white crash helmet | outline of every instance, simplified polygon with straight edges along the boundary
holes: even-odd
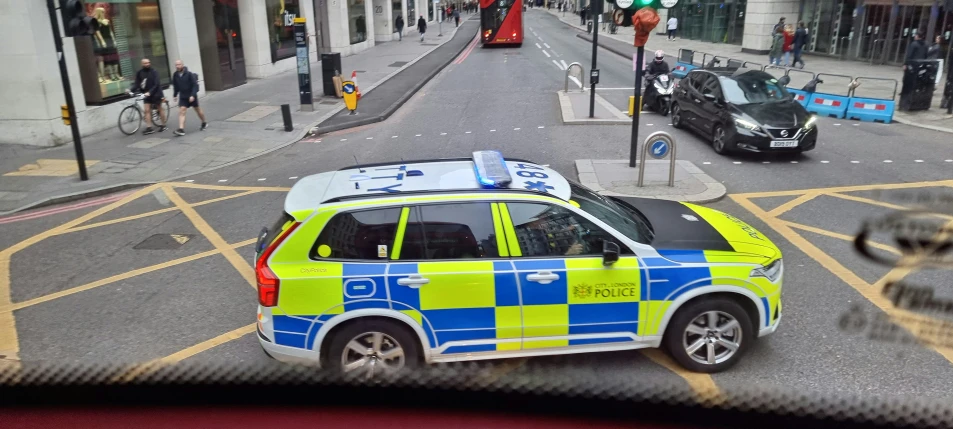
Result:
[[[662,62],[664,59],[664,54],[663,50],[658,50],[656,51],[655,52],[655,62]]]

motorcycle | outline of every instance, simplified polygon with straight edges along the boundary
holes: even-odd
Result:
[[[644,104],[663,116],[668,115],[671,102],[671,98],[674,90],[674,83],[671,74],[662,74],[658,75],[646,75],[647,86],[644,97]]]

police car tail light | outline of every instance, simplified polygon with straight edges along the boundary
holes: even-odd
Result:
[[[257,261],[255,270],[257,279],[258,296],[260,305],[266,307],[272,307],[277,305],[280,281],[268,265],[268,260],[275,250],[301,223],[295,222],[288,229],[281,233],[277,239],[263,251]]]
[[[474,168],[477,179],[481,186],[488,188],[502,188],[507,186],[512,182],[512,178],[508,170],[504,159],[501,153],[497,151],[477,151],[473,153]]]

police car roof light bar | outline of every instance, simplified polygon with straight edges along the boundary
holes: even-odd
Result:
[[[474,151],[473,156],[474,168],[478,182],[484,187],[497,188],[502,188],[507,186],[512,182],[512,178],[506,166],[504,156],[498,151]]]

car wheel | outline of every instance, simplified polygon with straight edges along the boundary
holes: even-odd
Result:
[[[729,298],[715,298],[711,299],[701,298],[678,310],[666,331],[663,342],[667,350],[678,363],[690,371],[705,373],[716,373],[728,369],[737,363],[755,337],[749,316],[742,306]]]
[[[667,116],[669,113],[670,108],[669,107],[668,103],[665,99],[659,98],[657,101],[657,111],[663,116]]]
[[[671,118],[673,127],[680,129],[683,127],[682,122],[682,118],[680,106],[676,103],[673,102],[671,106]]]
[[[329,347],[327,357],[328,367],[336,373],[367,380],[391,376],[406,368],[416,366],[421,356],[417,342],[409,330],[397,323],[378,319],[363,320],[347,325],[334,335]]]
[[[727,143],[727,138],[724,129],[721,125],[716,125],[713,131],[712,140],[712,144],[713,148],[716,153],[724,155],[728,152]]]

